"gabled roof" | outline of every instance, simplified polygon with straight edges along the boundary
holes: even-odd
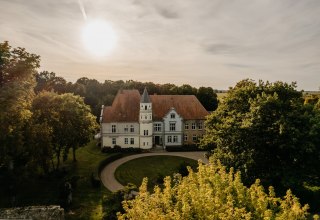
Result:
[[[152,103],[153,115],[153,120],[162,120],[165,115],[169,112],[171,108],[174,108],[177,113],[185,120],[204,120],[207,115],[209,114],[199,101],[194,95],[148,95],[149,100],[144,100]],[[144,99],[144,92],[141,98],[138,90],[120,90],[116,96],[113,102],[112,106],[104,107],[103,115],[102,119],[102,123],[119,122],[138,122],[139,120],[140,101]]]
[[[194,95],[150,95],[150,98],[152,103],[153,115],[153,119],[156,120],[162,120],[163,117],[169,112],[171,108],[174,108],[177,113],[185,120],[196,120],[205,119],[205,117],[209,114],[199,101]]]
[[[140,103],[150,103],[150,99],[146,88],[145,88],[143,93],[141,97]]]
[[[102,123],[119,122],[138,122],[139,120],[140,100],[140,95],[138,91],[139,90],[120,90],[116,96],[113,102],[112,106],[104,107],[102,122]]]

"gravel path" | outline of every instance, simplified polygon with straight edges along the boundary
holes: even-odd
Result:
[[[208,163],[208,161],[204,156],[205,152],[201,151],[202,152],[160,152],[146,153],[133,155],[122,158],[115,161],[107,165],[102,171],[100,175],[101,180],[104,186],[113,192],[119,190],[123,188],[123,185],[122,185],[115,179],[114,174],[117,167],[126,162],[137,158],[149,156],[167,155],[170,156],[178,156],[192,159],[197,160],[201,159],[200,160],[205,163]]]

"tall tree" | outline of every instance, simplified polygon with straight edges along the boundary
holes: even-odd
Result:
[[[255,178],[261,178],[262,183],[266,185],[270,184],[275,186],[279,189],[283,189],[291,187],[295,188],[303,186],[303,182],[318,177],[319,162],[319,135],[318,131],[315,127],[313,109],[304,103],[302,92],[297,91],[295,83],[290,84],[279,82],[272,83],[260,81],[258,84],[250,80],[242,80],[235,87],[230,89],[227,95],[216,111],[209,116],[206,125],[206,134],[202,142],[202,146],[207,147],[213,151],[214,157],[218,158],[226,165],[240,170],[247,183],[251,183]]]
[[[52,130],[52,142],[53,150],[57,159],[57,163],[56,168],[59,168],[61,160],[61,155],[66,160],[70,148],[73,152],[73,160],[76,161],[76,149],[85,145],[90,141],[97,127],[95,120],[88,105],[86,105],[81,97],[68,93],[60,95],[50,92],[42,92],[34,100],[33,104],[34,118],[39,124],[45,122]]]
[[[34,54],[29,53],[23,48],[12,48],[7,41],[3,43],[0,43],[0,132],[0,164],[7,164],[8,162],[17,164],[25,160],[26,153],[24,145],[25,141],[24,137],[25,127],[29,120],[32,114],[30,110],[32,99],[34,95],[33,89],[34,87],[34,75],[38,66],[39,68],[40,57]]]

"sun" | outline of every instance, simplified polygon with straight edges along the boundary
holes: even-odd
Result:
[[[99,57],[104,56],[110,54],[110,53],[116,45],[117,41],[117,37],[115,32],[111,25],[107,23],[100,20],[94,20],[96,21],[91,21],[86,23],[86,25],[83,29],[82,36],[84,44],[84,45],[88,51],[94,55]]]

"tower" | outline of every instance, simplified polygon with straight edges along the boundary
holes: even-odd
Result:
[[[140,101],[140,112],[139,116],[140,130],[140,148],[144,149],[148,149],[152,148],[153,132],[152,112],[152,104],[146,88],[145,88]]]

